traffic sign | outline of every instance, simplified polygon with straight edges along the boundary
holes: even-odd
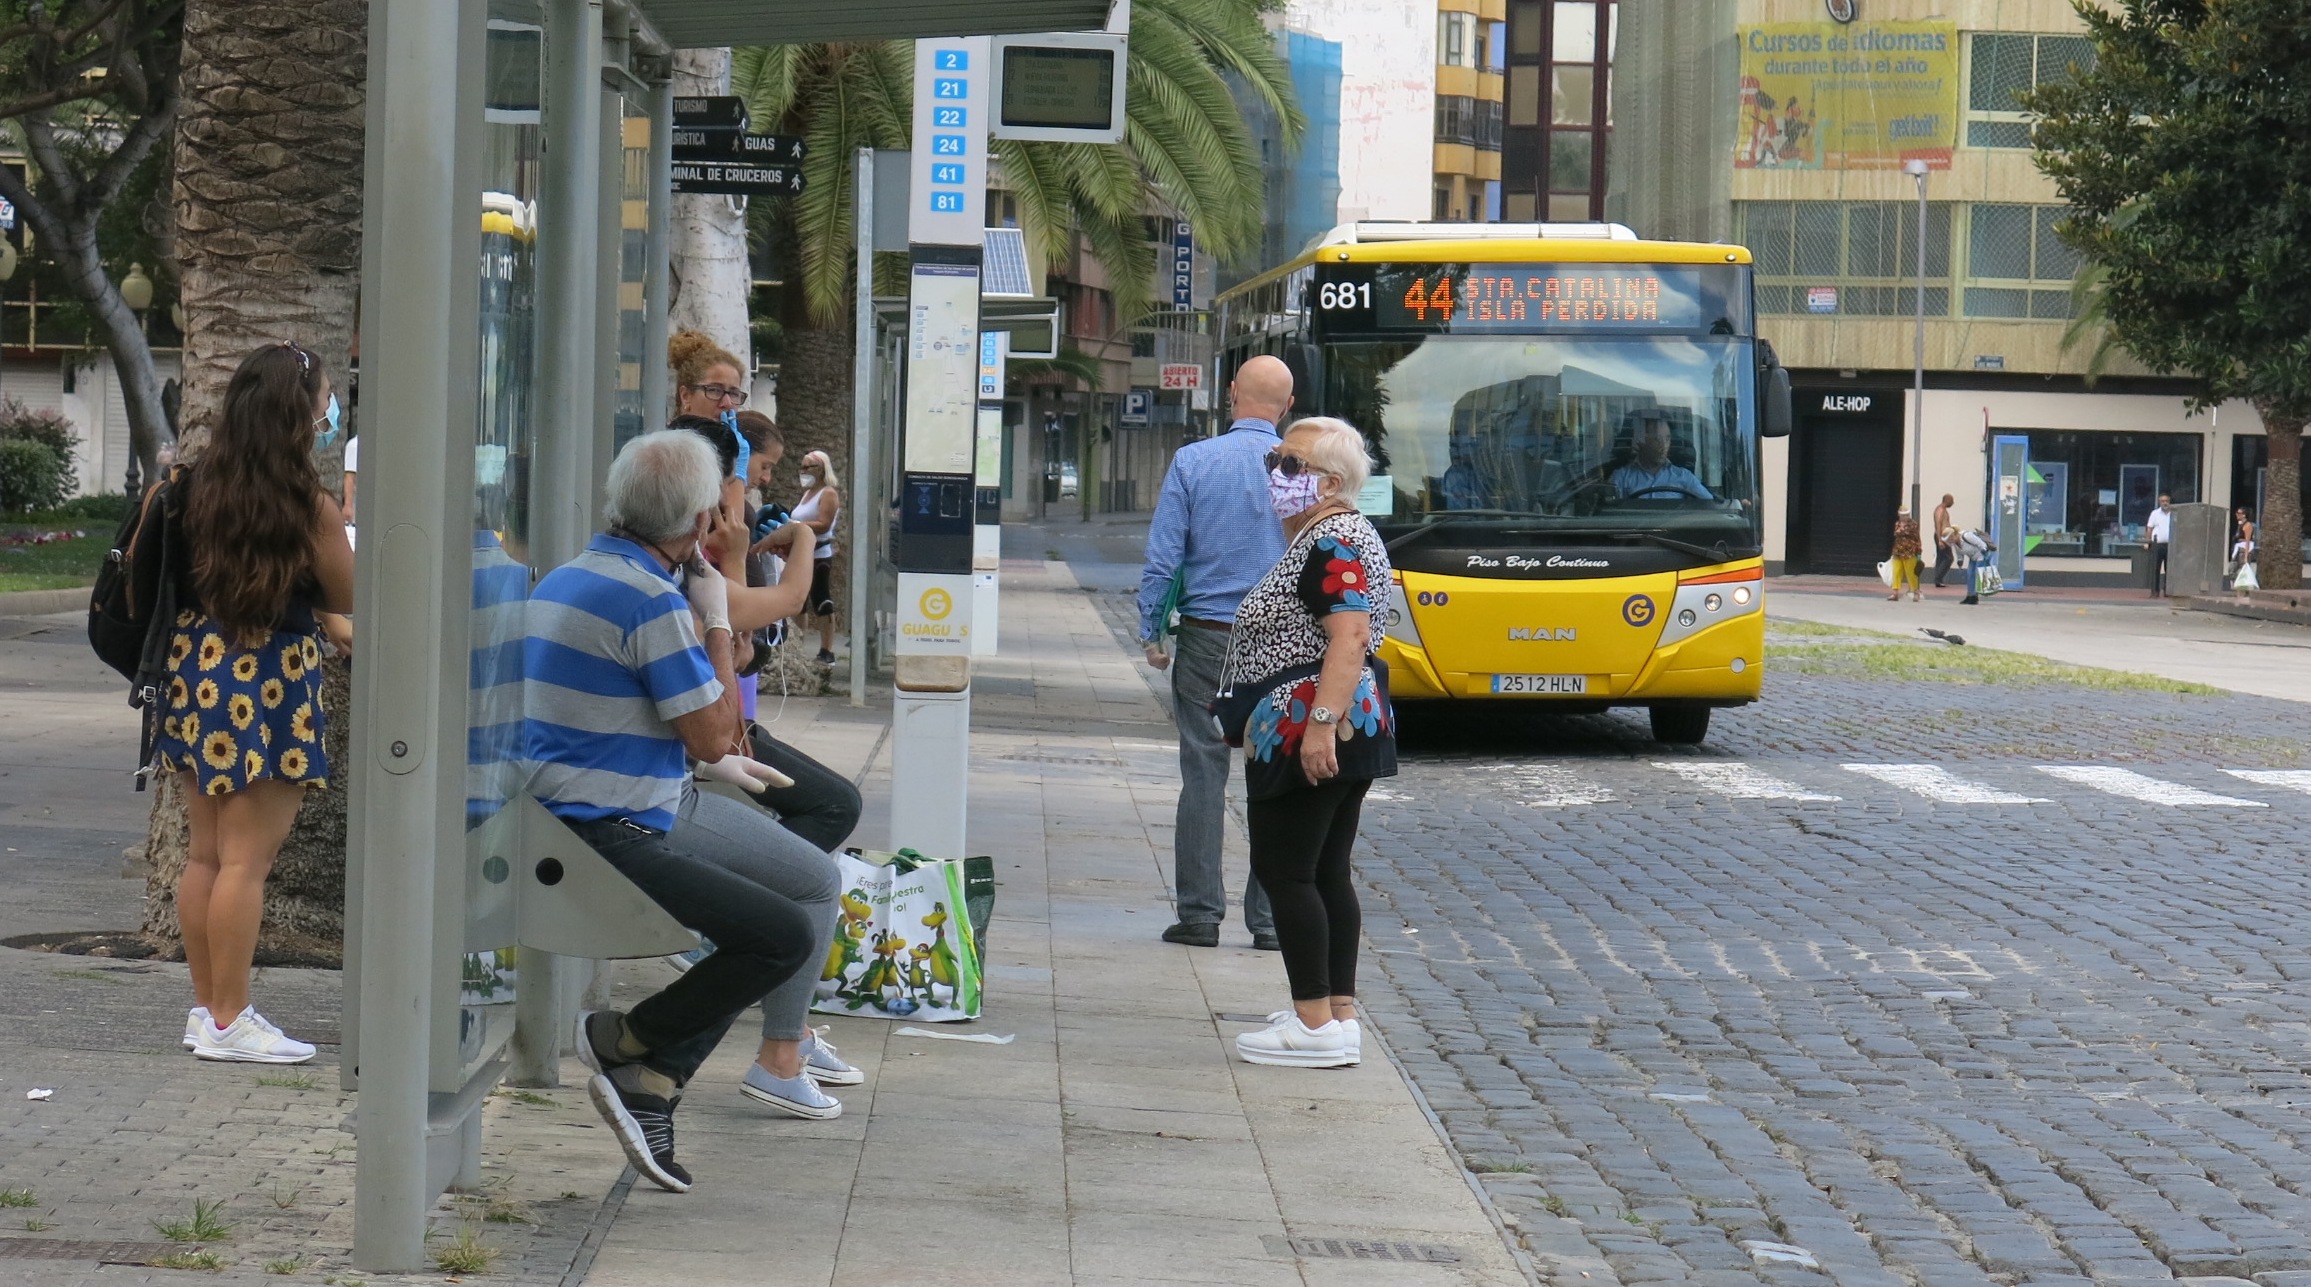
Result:
[[[772,164],[798,164],[808,156],[808,141],[797,135],[743,133],[733,128],[680,126],[672,131],[673,159],[680,161],[744,160]]]
[[[1165,390],[1192,390],[1201,388],[1203,369],[1200,364],[1188,363],[1165,363],[1160,368],[1160,387]]]
[[[766,165],[742,162],[677,161],[671,165],[673,192],[688,194],[720,194],[758,196],[797,196],[804,190],[805,180],[800,167],[789,165]]]
[[[686,96],[673,99],[673,125],[679,127],[719,128],[745,130],[748,120],[744,100],[735,96]]]
[[[1127,427],[1146,426],[1151,418],[1151,409],[1154,399],[1154,391],[1143,388],[1134,388],[1125,393],[1120,416],[1120,423]]]

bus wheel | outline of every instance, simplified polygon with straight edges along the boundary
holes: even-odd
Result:
[[[1706,738],[1711,716],[1711,708],[1703,704],[1655,704],[1649,708],[1651,728],[1655,740],[1665,743],[1690,745],[1702,742]]]

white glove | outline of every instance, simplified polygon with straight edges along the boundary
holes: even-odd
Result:
[[[772,787],[784,788],[794,786],[794,780],[768,764],[733,752],[713,762],[699,762],[693,771],[699,780],[721,782],[739,787],[751,794],[760,794]]]
[[[701,619],[704,628],[729,628],[727,580],[709,563],[701,559],[691,562],[686,580],[686,592],[689,604]]]

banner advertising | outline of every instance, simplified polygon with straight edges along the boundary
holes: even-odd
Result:
[[[1897,169],[1910,159],[1923,159],[1932,169],[1948,169],[1959,124],[1959,42],[1955,24],[1935,21],[1865,21],[1848,24],[1821,22],[1763,24],[1740,28],[1740,128],[1736,168]]]

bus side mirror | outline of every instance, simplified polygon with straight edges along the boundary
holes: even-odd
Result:
[[[1791,384],[1787,369],[1780,365],[1771,345],[1760,339],[1758,346],[1760,365],[1760,436],[1768,438],[1786,438],[1792,431],[1794,417]]]

